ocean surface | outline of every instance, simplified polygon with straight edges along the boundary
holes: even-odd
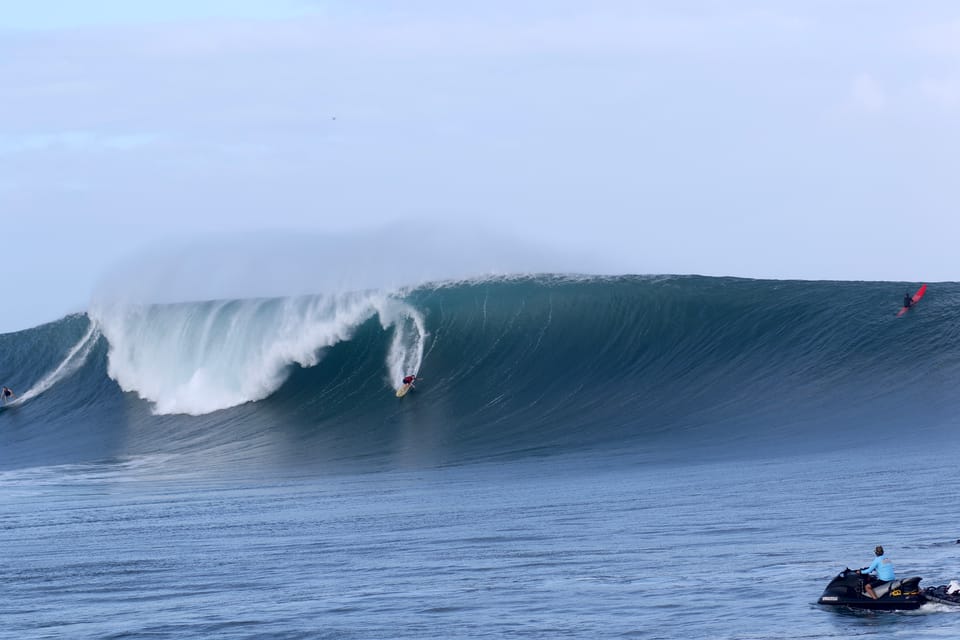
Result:
[[[403,290],[158,305],[106,303],[50,324],[0,336],[0,379],[19,399],[0,411],[0,638],[305,638],[955,638],[960,636],[960,609],[928,604],[916,612],[862,614],[814,604],[831,577],[845,567],[866,567],[876,544],[884,545],[900,576],[919,575],[929,587],[960,577],[960,283],[931,283],[925,298],[902,318],[895,318],[905,291],[920,283],[765,281],[687,276],[623,277],[519,276],[444,283]],[[408,397],[394,397],[401,377],[415,371],[422,378]]]

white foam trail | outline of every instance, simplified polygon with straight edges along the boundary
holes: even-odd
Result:
[[[154,404],[154,413],[199,415],[268,397],[285,382],[293,365],[310,368],[320,361],[324,349],[351,338],[355,329],[377,314],[384,329],[396,328],[386,361],[391,386],[397,386],[405,371],[416,371],[422,362],[425,333],[422,315],[409,305],[384,293],[361,293],[166,305],[102,305],[92,310],[109,344],[108,374],[126,391],[134,392]]]
[[[387,304],[378,306],[378,312],[382,325],[385,330],[392,325],[395,329],[387,355],[388,383],[395,388],[401,386],[403,377],[409,374],[414,375],[418,374],[422,363],[425,341],[427,334],[422,315],[407,305],[403,304],[396,305],[396,301],[387,301]]]
[[[59,382],[76,372],[85,362],[101,334],[95,322],[91,321],[87,332],[71,350],[60,364],[30,388],[8,404],[13,405],[20,404],[40,395]]]

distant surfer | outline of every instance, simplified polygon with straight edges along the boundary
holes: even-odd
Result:
[[[408,385],[412,388],[414,388],[414,383],[418,378],[414,375],[406,375],[402,380],[402,385]]]
[[[903,305],[897,313],[897,317],[902,317],[915,306],[925,294],[927,289],[927,284],[923,284],[912,296],[907,291],[904,295]]]
[[[16,396],[12,390],[4,385],[0,391],[0,397],[2,397],[3,404],[7,404],[8,402],[13,400]]]

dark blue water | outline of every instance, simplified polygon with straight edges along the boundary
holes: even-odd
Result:
[[[652,467],[622,459],[574,457],[416,471],[241,482],[150,478],[163,462],[146,460],[9,473],[3,477],[2,535],[4,548],[3,638],[394,638],[571,638],[957,637],[960,612],[929,605],[913,613],[852,614],[830,611],[813,604],[834,571],[868,563],[873,545],[883,543],[902,574],[922,575],[932,585],[960,576],[956,515],[960,504],[955,455],[865,448],[862,454]]]
[[[956,284],[932,285],[922,305],[896,321],[901,284],[764,282],[697,278],[497,280],[405,292],[389,305],[377,294],[370,314],[356,300],[231,302],[100,312],[1,337],[2,375],[27,400],[0,412],[0,569],[4,574],[1,638],[582,638],[957,637],[960,612],[929,604],[917,612],[860,614],[828,610],[813,603],[834,573],[869,563],[874,545],[883,544],[901,576],[921,574],[927,587],[960,577],[958,466]],[[414,363],[425,381],[402,402],[392,397],[393,375]],[[204,393],[226,406],[203,411]],[[174,400],[150,397],[164,383]]]

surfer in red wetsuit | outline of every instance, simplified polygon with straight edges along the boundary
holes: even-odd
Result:
[[[412,375],[408,375],[403,378],[402,383],[405,385],[410,385],[412,388],[413,386],[414,381],[418,379],[416,376]]]

